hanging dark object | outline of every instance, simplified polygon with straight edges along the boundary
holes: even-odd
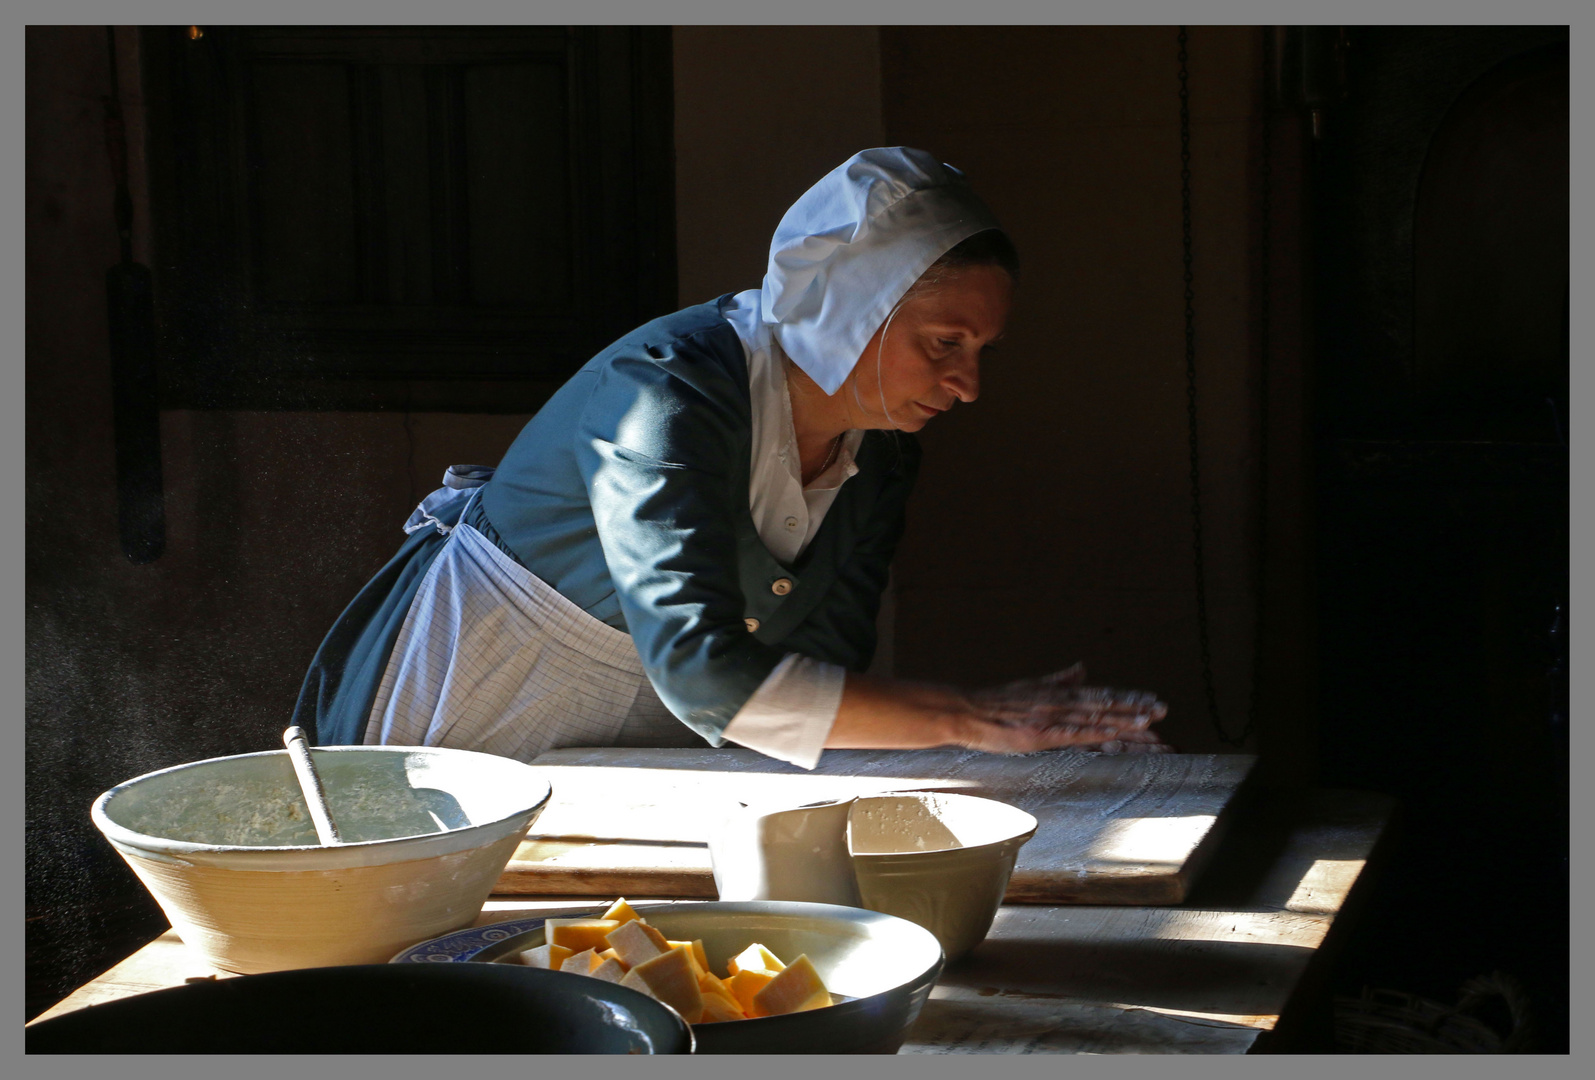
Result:
[[[1305,110],[1310,118],[1311,134],[1314,142],[1323,138],[1329,112],[1346,99],[1348,83],[1347,70],[1350,40],[1347,28],[1342,26],[1294,26],[1280,28],[1278,63],[1269,74],[1274,97],[1286,105]]]
[[[1182,234],[1182,257],[1184,292],[1185,355],[1190,487],[1196,607],[1203,685],[1211,723],[1223,743],[1243,746],[1252,736],[1259,711],[1264,631],[1264,590],[1266,569],[1269,389],[1271,236],[1271,135],[1268,86],[1273,64],[1272,32],[1264,30],[1262,61],[1263,94],[1262,98],[1260,278],[1259,473],[1256,547],[1257,555],[1252,680],[1246,723],[1238,735],[1230,735],[1222,722],[1213,670],[1209,612],[1206,589],[1198,425],[1194,267],[1192,228],[1190,123],[1187,27],[1180,27],[1178,36]]]
[[[1258,485],[1255,546],[1256,550],[1256,574],[1252,680],[1247,722],[1237,744],[1244,742],[1254,729],[1260,706],[1265,634],[1265,608],[1268,556],[1270,369],[1271,326],[1272,129],[1271,118],[1272,98],[1269,92],[1274,66],[1274,35],[1272,28],[1264,27],[1262,37],[1259,104],[1261,125],[1259,195],[1259,290]]]
[[[120,262],[109,269],[106,276],[119,534],[123,554],[136,565],[155,561],[164,551],[165,525],[155,344],[152,277],[149,269],[132,260],[132,204],[128,182],[128,158],[121,104],[114,28],[107,27],[112,92],[105,99],[106,140],[115,183],[115,216],[120,242]]]

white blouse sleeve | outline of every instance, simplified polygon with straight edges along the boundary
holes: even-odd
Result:
[[[749,749],[809,769],[815,768],[837,716],[846,675],[844,667],[796,654],[787,654],[724,729],[724,737]]]

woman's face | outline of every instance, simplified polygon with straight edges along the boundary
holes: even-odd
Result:
[[[849,412],[863,412],[855,418],[855,427],[894,428],[913,433],[958,402],[973,402],[979,394],[980,361],[1003,333],[1011,305],[1014,282],[1001,267],[984,265],[955,270],[945,281],[906,300],[867,344],[850,379]]]

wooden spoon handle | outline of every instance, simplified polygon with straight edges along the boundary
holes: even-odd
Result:
[[[311,756],[305,732],[301,727],[293,726],[284,731],[283,739],[310,812],[320,843],[326,846],[335,846],[343,843],[326,803],[325,792]]]

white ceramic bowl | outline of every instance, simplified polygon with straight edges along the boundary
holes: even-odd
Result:
[[[405,946],[469,925],[552,791],[539,770],[505,757],[452,749],[404,747],[334,747],[312,751],[344,845],[320,846],[287,753],[281,750],[200,761],[137,777],[102,794],[92,808],[93,821],[151,892],[184,942],[221,970],[252,974],[294,968],[383,962]]]
[[[934,933],[951,961],[964,956],[985,938],[1003,897],[1019,851],[1039,826],[1034,816],[997,800],[929,791],[860,797],[849,810],[848,843],[863,907],[912,921]]]
[[[806,954],[830,991],[844,999],[826,1008],[769,1017],[694,1025],[698,1054],[893,1054],[900,1048],[943,966],[942,951],[934,936],[915,924],[880,913],[836,905],[776,901],[656,903],[637,901],[635,910],[670,940],[701,940],[712,971],[724,975],[727,961],[755,941],[765,945],[787,962]],[[533,919],[465,930],[404,951],[394,963],[505,962],[544,942],[542,919]]]
[[[721,901],[778,900],[832,904],[855,908],[861,905],[846,842],[846,828],[852,797],[797,806],[741,806],[708,840],[716,891]]]

